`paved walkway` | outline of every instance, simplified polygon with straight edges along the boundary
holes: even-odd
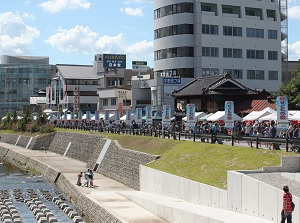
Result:
[[[94,177],[94,188],[82,187],[77,186],[81,193],[93,200],[111,213],[123,222],[126,223],[160,223],[167,222],[133,202],[132,200],[140,199],[143,202],[151,202],[169,210],[175,209],[196,215],[204,216],[202,222],[236,223],[254,223],[271,223],[271,221],[266,220],[246,215],[228,211],[205,206],[193,204],[178,199],[161,196],[134,190],[116,181],[95,172]],[[4,147],[42,162],[52,167],[66,176],[67,180],[75,184],[77,180],[77,173],[86,170],[86,163],[57,154],[48,151],[47,153],[40,151],[26,149],[13,145],[0,142],[0,146]],[[199,222],[197,221],[191,221],[191,219],[184,218],[185,214],[181,214],[177,219],[169,219],[168,222],[177,222],[188,223]],[[215,221],[208,220],[212,215]]]

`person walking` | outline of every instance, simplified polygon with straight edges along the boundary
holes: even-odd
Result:
[[[286,184],[283,188],[284,193],[283,196],[283,207],[281,213],[281,223],[285,223],[287,219],[287,223],[292,223],[292,214],[293,210],[292,205],[292,195],[289,191],[289,188]]]

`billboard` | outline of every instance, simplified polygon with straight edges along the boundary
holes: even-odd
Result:
[[[147,72],[148,68],[147,65],[147,61],[132,61],[132,71],[145,72]]]
[[[106,68],[110,68],[114,69],[119,68],[126,68],[126,55],[124,54],[103,54],[103,67]]]

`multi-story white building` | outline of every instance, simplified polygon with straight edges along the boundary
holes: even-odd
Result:
[[[154,74],[157,81],[157,86],[152,88],[152,100],[157,101],[156,110],[161,112],[161,106],[170,100],[172,91],[191,81],[193,78],[226,73],[247,87],[254,89],[264,89],[270,92],[277,91],[282,83],[281,64],[281,15],[278,0],[228,0],[224,1],[210,0],[154,0]]]

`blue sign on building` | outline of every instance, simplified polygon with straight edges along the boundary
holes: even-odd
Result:
[[[181,78],[163,78],[163,83],[166,84],[181,84]]]
[[[106,68],[114,68],[112,69],[119,68],[126,68],[126,55],[124,54],[103,54],[103,67]]]

